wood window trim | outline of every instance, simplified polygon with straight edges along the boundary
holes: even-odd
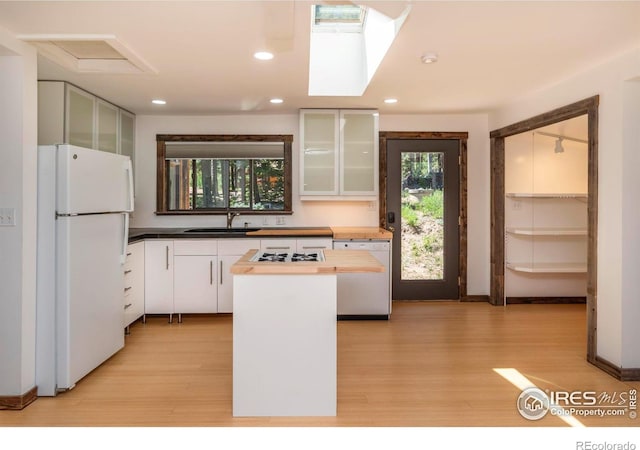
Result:
[[[206,134],[156,134],[157,147],[156,170],[157,174],[156,195],[156,215],[217,215],[226,214],[227,210],[184,210],[176,211],[168,209],[166,158],[166,142],[282,142],[284,146],[284,174],[285,178],[284,193],[284,210],[238,210],[236,211],[259,215],[289,215],[293,213],[292,208],[292,149],[293,135],[236,135],[218,134],[212,135]]]
[[[459,141],[459,154],[460,158],[459,171],[459,251],[458,272],[460,280],[459,285],[459,299],[467,301],[467,210],[467,148],[468,132],[410,132],[380,131],[379,136],[379,226],[386,229],[387,203],[386,198],[387,176],[387,141],[401,139],[450,139]]]
[[[586,114],[588,118],[588,238],[587,261],[587,361],[600,367],[596,354],[597,344],[596,340],[597,318],[597,229],[598,199],[598,115],[599,97],[597,95],[490,132],[491,172],[491,217],[490,304],[504,306],[504,267],[505,257],[504,252],[505,200],[505,138]]]

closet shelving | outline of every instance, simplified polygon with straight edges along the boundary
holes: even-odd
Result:
[[[508,137],[505,141],[505,193],[504,202],[505,224],[504,232],[505,290],[505,302],[532,301],[538,299],[554,299],[561,302],[570,298],[576,299],[586,296],[588,232],[588,172],[587,141],[583,139],[587,126],[587,116],[581,116],[550,126]]]
[[[534,226],[530,223],[524,226],[514,225],[506,227],[506,233],[508,256],[506,267],[512,271],[533,274],[558,274],[587,273],[587,264],[583,254],[578,254],[571,250],[570,246],[576,247],[576,241],[580,244],[584,243],[587,235],[586,218],[586,202],[587,194],[581,193],[507,193],[506,196],[514,209],[521,209],[523,205],[513,206],[525,201],[533,216],[534,211],[538,211]],[[516,245],[510,245],[509,236],[519,239],[528,240],[531,248],[526,258],[520,256]],[[565,250],[561,250],[565,244],[569,244]],[[555,250],[554,254],[549,253],[550,248]],[[568,257],[568,260],[558,260],[563,257]]]

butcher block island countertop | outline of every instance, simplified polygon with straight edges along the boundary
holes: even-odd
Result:
[[[274,275],[316,274],[359,273],[384,272],[384,266],[372,255],[368,251],[354,250],[324,250],[325,261],[313,262],[309,261],[299,262],[272,262],[268,261],[258,262],[249,261],[258,250],[250,250],[231,267],[231,273],[236,274]]]
[[[389,240],[393,238],[393,233],[383,228],[373,227],[331,227],[334,239],[380,239]]]

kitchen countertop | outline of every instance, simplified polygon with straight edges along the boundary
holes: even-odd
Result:
[[[275,229],[271,228],[259,229],[261,230],[247,232],[246,235],[251,237],[256,236],[260,237],[269,236],[333,236],[332,228],[287,228],[283,229],[279,228]]]
[[[335,239],[392,239],[392,232],[376,227],[301,227],[253,228],[245,232],[243,228],[235,228],[230,232],[222,228],[210,228],[211,231],[191,232],[186,230],[201,229],[208,229],[204,227],[192,227],[188,228],[129,228],[129,243],[147,239],[200,239],[207,238],[211,239],[228,238],[288,237],[331,237]]]
[[[258,249],[250,250],[231,267],[231,273],[248,275],[303,274],[326,274],[349,273],[367,273],[384,272],[384,267],[370,252],[358,250],[324,250],[325,260],[316,262],[307,261],[301,262],[272,262],[268,261],[254,262],[250,261]]]
[[[392,232],[382,228],[374,227],[331,227],[334,239],[392,239],[393,235]]]

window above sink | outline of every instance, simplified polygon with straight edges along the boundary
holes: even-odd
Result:
[[[291,214],[291,155],[292,135],[157,135],[157,214],[219,214],[231,211],[242,213],[261,214]]]

